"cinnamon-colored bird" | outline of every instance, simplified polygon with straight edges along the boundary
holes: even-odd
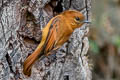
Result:
[[[31,74],[31,70],[32,66],[35,62],[37,60],[43,55],[48,56],[50,54],[52,54],[52,50],[55,50],[61,47],[69,38],[72,33],[75,29],[80,27],[85,23],[85,19],[84,15],[77,11],[73,10],[69,10],[65,11],[58,15],[52,18],[44,28],[43,27],[42,34],[42,39],[40,43],[34,52],[29,56],[28,57],[24,62],[23,69],[23,73],[28,76],[32,75]]]

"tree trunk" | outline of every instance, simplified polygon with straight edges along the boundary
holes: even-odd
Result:
[[[81,27],[83,28],[76,29],[72,35],[68,42],[67,42],[58,50],[54,54],[37,61],[34,65],[32,69],[32,73],[31,77],[27,78],[22,72],[23,68],[23,63],[27,56],[31,54],[35,49],[40,42],[41,38],[41,29],[47,24],[50,19],[61,12],[62,12],[69,9],[81,11],[86,17],[86,19],[90,20],[90,5],[91,1],[89,0],[0,0],[0,80],[91,80],[92,77],[91,72],[91,67],[89,61],[87,52],[89,47],[88,39],[85,34],[87,34],[89,29],[86,24]]]

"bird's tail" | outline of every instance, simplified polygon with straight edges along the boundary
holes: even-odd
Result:
[[[28,57],[24,62],[23,69],[23,73],[27,76],[29,77],[31,74],[31,70],[32,66],[38,58],[39,58],[43,55],[41,51],[42,49],[42,47],[40,43],[39,45],[35,51],[29,56]]]

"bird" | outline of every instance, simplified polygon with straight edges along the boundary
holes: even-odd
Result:
[[[75,29],[80,27],[85,23],[89,23],[87,22],[89,21],[85,20],[85,16],[80,12],[75,10],[68,10],[64,11],[51,19],[48,23],[42,30],[42,37],[41,41],[35,50],[32,54],[28,56],[24,62],[23,67],[23,71],[24,75],[25,75],[29,77],[31,76],[32,68],[33,64],[40,58],[44,55],[44,56],[48,56],[53,53],[51,52],[58,49],[64,44],[64,43],[68,41],[69,38]]]

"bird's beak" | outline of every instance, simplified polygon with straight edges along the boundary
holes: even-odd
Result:
[[[86,23],[92,23],[90,21],[86,20],[82,22]]]

